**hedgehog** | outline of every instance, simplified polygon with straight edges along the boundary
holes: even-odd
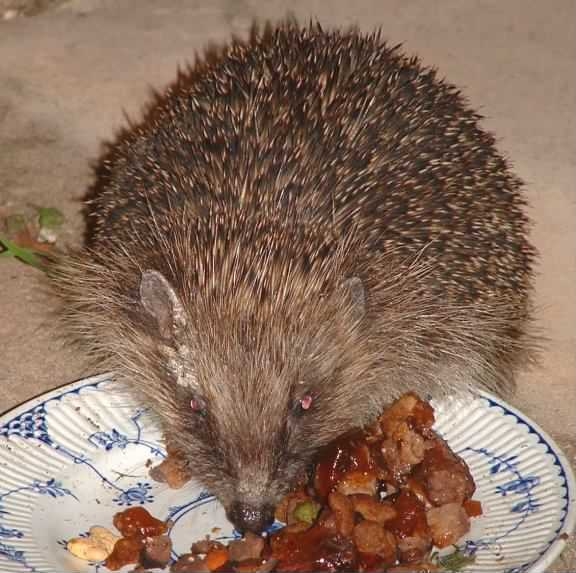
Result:
[[[241,531],[263,532],[273,520],[275,504],[301,476],[319,450],[342,433],[370,422],[388,402],[409,390],[431,397],[471,394],[482,388],[505,394],[534,351],[530,334],[532,277],[536,253],[530,242],[523,186],[460,91],[420,61],[387,44],[379,34],[284,22],[254,29],[247,40],[235,39],[188,67],[102,154],[86,204],[87,236],[85,246],[54,261],[49,272],[66,332],[152,411],[167,439],[185,457],[195,478],[221,501],[231,521]]]

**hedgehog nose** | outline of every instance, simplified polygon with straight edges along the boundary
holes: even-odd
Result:
[[[265,530],[268,526],[272,524],[274,520],[274,509],[273,505],[254,506],[238,502],[234,502],[228,511],[228,518],[240,532],[244,533],[248,531],[254,533],[258,534]]]

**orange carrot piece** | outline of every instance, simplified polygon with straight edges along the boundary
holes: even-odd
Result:
[[[463,504],[463,507],[467,514],[470,518],[481,516],[483,513],[482,506],[480,502],[476,500],[470,500],[466,500]]]
[[[209,551],[206,556],[205,561],[206,565],[210,571],[214,571],[218,569],[224,565],[229,559],[228,550],[225,548],[216,548]]]

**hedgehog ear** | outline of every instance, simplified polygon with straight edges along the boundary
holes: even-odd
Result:
[[[348,301],[350,302],[352,310],[352,316],[359,321],[364,317],[366,310],[366,298],[365,289],[361,279],[358,277],[350,277],[342,282],[341,287]]]
[[[144,308],[151,317],[155,319],[161,336],[167,339],[173,338],[185,325],[184,310],[180,300],[174,289],[170,283],[160,272],[153,270],[145,270],[142,274],[139,291],[140,295],[140,300]]]

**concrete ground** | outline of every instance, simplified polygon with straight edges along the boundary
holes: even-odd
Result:
[[[379,25],[392,44],[403,42],[407,51],[419,53],[426,62],[437,65],[451,81],[464,88],[473,103],[487,116],[485,125],[498,134],[501,148],[508,154],[526,184],[534,221],[533,240],[542,254],[536,287],[539,323],[550,340],[538,370],[522,378],[515,404],[547,430],[574,460],[576,449],[576,86],[576,3],[572,0],[539,1],[527,0],[354,0],[313,1],[309,0],[44,0],[0,0],[0,207],[17,208],[28,205],[56,206],[69,218],[62,240],[71,244],[80,239],[80,199],[91,179],[89,164],[98,155],[101,141],[110,137],[123,120],[123,112],[134,116],[148,96],[150,86],[159,88],[173,78],[177,65],[189,60],[208,42],[226,40],[232,32],[243,34],[253,19],[276,19],[290,12],[303,20],[316,16],[325,26],[356,24],[367,30]],[[16,262],[1,260],[0,269],[0,413],[39,393],[87,374],[79,357],[59,345],[51,329],[50,303],[36,283],[37,272]],[[576,571],[573,549],[549,570],[557,572]]]

